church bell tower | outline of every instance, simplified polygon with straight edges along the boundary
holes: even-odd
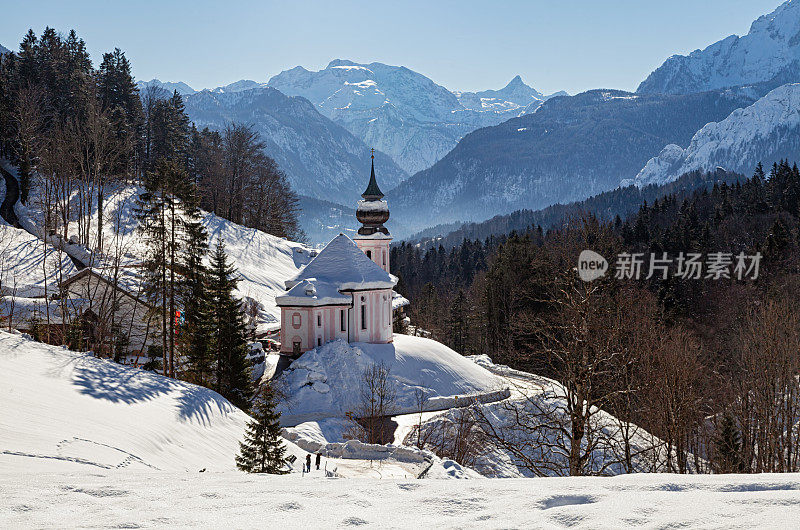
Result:
[[[356,216],[358,220],[362,225],[353,239],[357,246],[375,263],[388,273],[390,269],[389,258],[389,246],[392,239],[387,228],[382,225],[389,219],[389,211],[387,202],[383,200],[384,196],[377,184],[374,166],[374,149],[372,149],[372,163],[370,179],[367,187],[362,196],[363,200],[358,201]]]

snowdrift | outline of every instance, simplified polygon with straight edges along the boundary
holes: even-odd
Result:
[[[125,468],[131,470],[164,471],[235,470],[235,458],[248,416],[220,395],[210,390],[79,353],[35,342],[21,335],[0,332],[0,468],[4,471],[95,471]]]
[[[397,414],[416,412],[415,389],[424,389],[427,400],[426,410],[440,410],[457,406],[464,406],[475,400],[485,402],[508,398],[507,385],[498,377],[447,347],[430,339],[395,334],[393,344],[347,343],[343,341],[336,341],[306,352],[278,377],[278,382],[292,399],[283,406],[282,424],[289,426],[330,417],[343,417],[348,413],[356,410],[360,400],[361,380],[364,369],[374,363],[383,363],[388,367],[397,397],[392,413]]]

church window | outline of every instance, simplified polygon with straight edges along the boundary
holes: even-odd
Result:
[[[383,265],[384,269],[387,265],[387,254],[385,250],[382,253],[382,257]]]
[[[300,327],[301,323],[301,315],[298,313],[294,313],[292,316],[292,323],[293,327],[298,328]]]
[[[321,314],[318,314],[317,317],[317,326],[320,327],[322,326],[322,321]]]
[[[362,331],[367,329],[366,310],[366,305],[361,305],[361,327]]]
[[[346,323],[345,316],[345,310],[343,309],[341,310],[340,311],[340,329],[342,332],[346,331],[345,324]]]
[[[317,340],[317,346],[321,346],[322,345],[322,341],[321,337],[318,337]]]
[[[371,259],[372,259],[372,254],[371,250],[367,250],[366,253],[367,257]]]

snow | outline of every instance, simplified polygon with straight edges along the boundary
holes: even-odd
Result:
[[[110,528],[154,527],[191,528],[263,528],[266,521],[279,521],[284,528],[314,527],[321,528],[364,526],[388,528],[407,527],[430,528],[552,528],[568,526],[582,528],[792,528],[800,516],[800,476],[796,474],[679,476],[665,474],[599,478],[521,479],[466,481],[381,480],[376,472],[375,479],[349,480],[326,479],[313,475],[281,477],[232,473],[116,473],[101,470],[91,473],[0,473],[0,510],[6,527],[83,527],[89,525]]]
[[[59,280],[76,272],[76,268],[66,253],[57,251],[48,245],[44,245],[39,239],[24,230],[0,223],[0,285],[3,295],[34,298],[44,296],[46,286],[49,294],[56,293]]]
[[[395,334],[393,343],[387,344],[349,343],[336,341],[308,351],[295,361],[279,377],[277,382],[291,397],[290,402],[282,404],[282,424],[287,426],[334,417],[343,418],[349,412],[355,411],[359,405],[362,373],[370,364],[383,362],[390,370],[390,377],[397,395],[392,414],[412,413],[416,411],[414,390],[423,389],[428,400],[426,410],[437,410],[466,405],[476,399],[480,401],[492,401],[508,397],[507,385],[498,377],[447,347],[431,339]],[[325,383],[327,392],[320,392],[317,383]]]
[[[651,93],[690,93],[768,81],[784,74],[796,78],[800,51],[800,0],[788,0],[771,13],[760,17],[752,23],[749,33],[742,37],[732,35],[709,46],[703,50],[696,50],[687,56],[676,55],[669,58],[639,86],[638,92]]]
[[[800,128],[800,84],[787,84],[773,90],[747,108],[734,110],[724,121],[708,123],[694,135],[689,146],[685,149],[673,144],[666,146],[658,156],[651,159],[633,180],[622,181],[622,185],[636,184],[641,187],[650,184],[660,184],[669,182],[690,171],[701,170],[710,171],[721,165],[728,170],[750,174],[759,160],[767,167],[780,158],[793,156],[797,147],[798,128]]]
[[[208,389],[58,347],[41,344],[17,333],[0,332],[0,480],[9,476],[29,476],[58,472],[63,477],[108,473],[109,481],[122,481],[140,471],[147,472],[151,483],[169,480],[170,473],[179,473],[182,478],[204,469],[210,474],[232,472],[231,477],[245,479],[244,475],[235,471],[235,459],[249,417],[218,394]],[[410,457],[406,449],[368,446],[359,442],[324,454],[323,465],[341,477],[376,477],[415,478],[430,464],[439,478],[459,478],[443,469],[445,462],[435,458]],[[297,457],[291,472],[300,474],[300,464],[308,452],[286,440],[287,454]],[[322,470],[310,476],[324,477]],[[0,503],[0,516],[7,508]]]

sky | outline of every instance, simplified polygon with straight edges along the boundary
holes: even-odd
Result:
[[[299,65],[311,70],[322,69],[334,58],[402,65],[421,73],[451,90],[471,91],[502,87],[518,73],[526,83],[547,94],[563,89],[572,94],[594,88],[633,89],[671,54],[686,54],[732,34],[744,35],[755,18],[775,10],[780,0],[598,0],[390,1],[337,0],[333,1],[213,0],[141,0],[132,3],[113,0],[37,0],[7,4],[0,19],[0,44],[15,50],[24,33],[31,27],[38,35],[48,25],[64,33],[74,28],[85,41],[96,65],[102,53],[119,46],[132,62],[136,79],[186,82],[195,89],[212,88],[245,78],[263,82],[281,71]]]

